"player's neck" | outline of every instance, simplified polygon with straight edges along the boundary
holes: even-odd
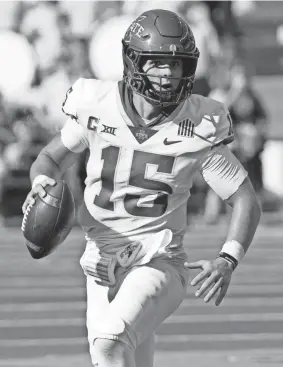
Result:
[[[137,112],[141,117],[147,120],[151,120],[158,117],[162,111],[161,107],[154,106],[148,102],[142,97],[141,96],[136,94],[137,93],[133,93],[133,96],[132,101]]]

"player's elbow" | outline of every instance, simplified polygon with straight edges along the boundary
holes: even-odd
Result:
[[[261,218],[262,210],[260,202],[254,190],[249,178],[246,178],[235,193],[228,199],[225,201],[233,208],[237,207],[246,212],[250,213],[254,220],[258,222]]]

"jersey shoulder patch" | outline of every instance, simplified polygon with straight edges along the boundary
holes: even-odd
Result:
[[[211,146],[216,146],[220,144],[228,144],[233,141],[234,136],[233,131],[232,121],[228,110],[223,103],[217,101],[210,98],[197,95],[193,94],[188,100],[188,109],[192,118],[194,122],[194,134],[209,142]]]
[[[80,113],[91,108],[95,108],[95,107],[100,100],[103,99],[108,92],[114,88],[115,82],[104,81],[92,79],[79,78],[69,89],[66,94],[66,97],[62,105],[62,111],[68,116],[74,119],[79,123]]]

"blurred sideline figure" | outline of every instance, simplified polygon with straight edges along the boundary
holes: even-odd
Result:
[[[80,219],[87,243],[80,262],[86,276],[87,298],[87,323],[90,352],[93,365],[101,367],[153,367],[155,329],[175,311],[185,297],[190,268],[199,272],[191,281],[191,286],[197,286],[196,297],[204,297],[205,303],[215,298],[215,304],[219,305],[225,296],[234,271],[250,246],[260,218],[261,210],[246,171],[227,146],[233,139],[233,130],[228,110],[222,103],[192,93],[199,54],[193,33],[187,23],[173,12],[157,9],[144,12],[130,24],[122,40],[123,78],[119,81],[107,81],[79,78],[68,91],[62,108],[68,118],[62,129],[40,153],[30,169],[32,187],[23,205],[23,212],[34,203],[35,195],[45,196],[45,186],[56,182],[82,151],[88,151],[84,197],[84,203],[80,211]],[[224,245],[216,250],[212,259],[193,262],[184,249],[183,238],[187,228],[187,202],[196,172],[201,173],[208,184],[232,208],[233,212]]]
[[[211,65],[213,65],[220,54],[220,45],[217,33],[213,24],[211,21],[208,6],[203,2],[181,2],[178,9],[179,14],[183,14],[186,20],[190,26],[193,32],[200,51],[200,55],[198,65],[196,72],[193,93],[202,95],[206,97],[208,96],[210,91],[209,78]]]
[[[238,59],[232,47],[229,52],[226,48],[226,54],[220,57],[212,70],[210,79],[211,91],[209,96],[214,99],[224,103],[229,110],[233,121],[235,138],[230,147],[247,171],[256,192],[260,199],[264,197],[264,192],[262,176],[262,167],[261,156],[267,136],[268,118],[266,110],[260,98],[254,90],[248,69],[242,61]],[[218,222],[220,214],[224,209],[223,204],[212,190],[208,190],[205,203],[204,216],[206,223],[214,224]]]
[[[57,7],[58,3],[54,1],[41,1],[39,2],[33,1],[25,3],[26,9],[20,27],[20,31],[30,42],[34,47],[38,63],[41,70],[46,70],[53,66],[60,55],[62,45],[61,42],[60,32],[57,25],[58,13]]]
[[[81,29],[81,34],[76,26],[77,34],[72,36],[71,27],[75,27],[66,13],[62,12],[58,2],[31,2],[23,5],[22,13],[22,20],[19,25],[19,29],[29,42],[21,47],[20,40],[25,38],[21,35],[13,32],[0,32],[0,49],[9,56],[11,66],[2,64],[0,79],[0,85],[5,93],[5,104],[12,106],[11,122],[8,128],[16,141],[12,145],[5,148],[6,154],[2,158],[3,165],[6,169],[2,169],[0,177],[1,186],[6,195],[0,197],[1,205],[6,216],[20,215],[13,205],[6,208],[7,201],[1,199],[12,196],[17,200],[22,200],[21,195],[26,190],[28,181],[19,179],[18,175],[24,176],[25,168],[29,170],[37,144],[31,136],[30,144],[26,145],[27,149],[22,150],[23,142],[20,135],[14,134],[14,125],[23,125],[23,129],[28,129],[26,120],[35,120],[39,129],[45,132],[44,146],[64,125],[64,115],[61,109],[62,100],[68,87],[80,76],[93,77],[88,58],[88,45]],[[69,183],[75,198],[76,203],[78,207],[82,199],[82,188],[79,175],[80,160],[66,172],[64,179]],[[11,152],[15,152],[14,161],[22,162],[20,168],[12,167],[7,160],[4,164],[4,160],[11,156]],[[2,39],[10,40],[9,45],[1,43]],[[25,117],[19,120],[16,116],[19,112]],[[16,34],[19,39],[16,47],[12,47],[12,43],[17,41]],[[23,79],[26,74],[30,79]],[[26,116],[25,111],[30,111]],[[16,154],[19,159],[15,160]]]

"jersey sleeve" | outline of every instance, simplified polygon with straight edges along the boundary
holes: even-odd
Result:
[[[204,179],[207,183],[216,193],[220,197],[224,200],[227,199],[235,193],[239,187],[243,182],[248,175],[247,171],[243,167],[239,161],[226,145],[222,145],[219,149],[215,150],[205,157],[201,163],[201,172]]]
[[[222,112],[219,117],[219,121],[217,122],[215,126],[216,128],[214,138],[212,142],[212,146],[214,147],[218,146],[222,144],[226,145],[230,143],[234,140],[234,134],[232,120],[229,112],[227,108],[223,105],[222,108]]]
[[[65,100],[62,105],[62,111],[69,117],[65,124],[61,130],[61,139],[64,145],[71,151],[77,153],[81,152],[89,147],[87,130],[80,120],[78,111],[81,107],[83,102],[84,96],[84,79],[80,78],[73,84],[71,88],[67,91]]]
[[[71,151],[75,153],[79,153],[83,151],[89,147],[88,137],[87,135],[87,131],[84,127],[77,123],[75,119],[70,117],[65,124],[61,130],[61,139],[63,144]]]
[[[62,105],[62,111],[69,117],[77,121],[78,120],[78,116],[77,109],[80,103],[83,93],[83,80],[84,79],[80,78],[69,88],[66,94],[66,97]]]

